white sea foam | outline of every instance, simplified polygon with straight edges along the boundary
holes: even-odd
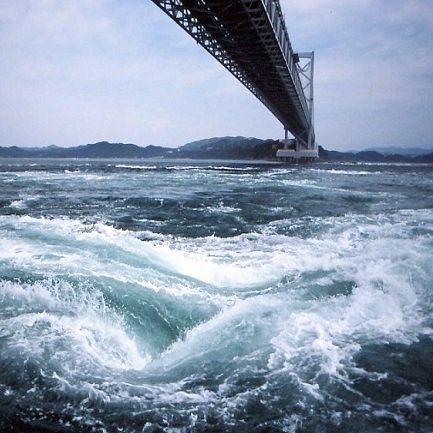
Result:
[[[216,351],[227,344],[238,344],[226,334],[236,328],[236,335],[244,340],[259,338],[253,329],[264,328],[266,337],[273,349],[268,361],[269,371],[297,372],[301,378],[306,363],[317,375],[305,382],[307,386],[313,385],[319,373],[345,379],[351,367],[351,359],[362,344],[395,342],[408,344],[416,340],[424,328],[423,304],[429,299],[425,293],[426,281],[431,279],[431,237],[413,237],[411,221],[433,221],[432,211],[426,210],[412,210],[393,215],[363,216],[352,215],[321,222],[327,228],[319,237],[308,239],[272,234],[251,233],[231,238],[212,237],[189,239],[166,236],[150,241],[142,241],[131,232],[116,229],[101,223],[90,225],[73,220],[7,216],[0,219],[3,224],[12,226],[18,231],[1,238],[1,259],[15,262],[18,267],[40,266],[40,270],[55,270],[57,266],[74,274],[101,276],[139,285],[157,293],[161,290],[180,296],[200,296],[219,305],[221,313],[187,332],[185,339],[174,344],[163,357],[170,365],[188,358],[206,356],[211,340]],[[336,281],[351,281],[352,289],[343,295],[302,298],[311,282],[302,280],[312,273],[323,275],[317,280],[322,292]],[[67,322],[64,327],[76,330],[77,340],[90,342],[85,348],[94,360],[99,358],[99,346],[95,349],[96,340],[105,325],[96,326],[90,330],[82,329],[80,324]],[[136,365],[134,360],[113,353],[107,362],[114,367],[117,358],[127,366]],[[123,331],[116,335],[116,327],[104,341],[115,342],[124,338]],[[248,295],[246,288],[257,288],[264,293],[260,298]],[[278,286],[279,294],[266,295],[266,288]],[[181,277],[176,283],[169,275]],[[133,349],[124,348],[125,353],[133,353]],[[208,284],[201,287],[194,280]],[[237,352],[228,350],[226,356]],[[33,234],[26,238],[25,231]]]
[[[114,246],[120,251],[132,254],[135,258],[158,268],[186,276],[220,287],[245,287],[264,286],[279,281],[284,275],[321,270],[343,271],[349,279],[357,273],[369,256],[359,249],[368,247],[371,255],[376,252],[385,256],[394,250],[399,251],[398,259],[394,256],[387,258],[401,264],[411,248],[416,255],[419,248],[412,248],[417,242],[409,239],[408,224],[398,224],[385,220],[378,226],[379,215],[375,221],[360,223],[356,217],[350,215],[340,222],[335,217],[330,225],[331,231],[320,238],[306,240],[301,238],[267,234],[249,234],[231,238],[210,237],[197,239],[189,239],[165,237],[150,241],[141,241],[131,232],[116,229],[101,223],[90,225],[67,219],[37,219],[29,217],[3,217],[18,228],[36,230],[48,237],[42,241],[48,250],[44,260],[62,262],[77,269],[85,269],[94,261],[101,260],[101,256],[92,258],[93,251]],[[37,242],[14,239],[10,237],[3,241],[3,257],[24,264],[29,259],[29,254],[43,261],[44,253]],[[120,274],[131,275],[131,264],[121,259],[117,263]],[[105,271],[112,272],[112,267],[106,268],[107,263],[113,264],[114,258],[102,262],[94,271],[100,275]],[[64,242],[72,247],[66,252],[62,250]],[[88,259],[83,267],[83,253]],[[50,246],[49,237],[59,236],[52,240]],[[371,268],[363,274],[371,274]],[[373,257],[376,262],[382,257]]]
[[[213,213],[218,213],[216,214],[225,213],[230,213],[239,212],[240,209],[238,208],[233,207],[224,205],[223,201],[221,201],[215,206],[210,206],[206,208],[208,212]]]
[[[275,351],[270,355],[268,366],[273,370],[294,371],[301,375],[306,363],[313,372],[315,364],[317,369],[312,383],[323,373],[342,379],[346,378],[352,366],[351,360],[354,354],[365,344],[382,344],[395,343],[410,344],[416,341],[422,333],[430,333],[425,321],[428,317],[422,312],[423,304],[431,301],[423,286],[423,279],[428,278],[425,274],[411,276],[410,269],[420,265],[420,256],[428,256],[429,243],[418,239],[408,239],[403,235],[403,239],[389,237],[389,232],[382,233],[382,237],[373,229],[372,236],[380,239],[353,236],[354,232],[350,228],[348,233],[343,232],[338,245],[339,254],[331,254],[325,267],[338,280],[352,280],[354,285],[353,291],[349,295],[332,297],[325,301],[322,297],[300,303],[294,299],[291,303],[291,310],[286,317],[282,317],[283,328],[272,340]],[[367,232],[367,227],[359,227],[360,232]]]
[[[43,280],[32,284],[9,282],[0,282],[0,302],[5,307],[12,306],[22,314],[0,320],[2,329],[6,330],[14,336],[12,343],[8,346],[8,350],[18,349],[29,353],[33,357],[44,359],[54,365],[54,371],[60,368],[69,375],[79,374],[83,363],[114,369],[142,369],[150,360],[149,356],[140,352],[133,337],[126,332],[122,317],[108,308],[101,294],[97,291],[83,290],[64,281]]]
[[[352,170],[330,169],[313,169],[310,171],[314,172],[325,173],[341,175],[351,175],[349,176],[356,175],[364,176],[369,175],[378,175],[382,174],[383,176],[383,171],[369,171],[355,170],[357,169]]]
[[[0,236],[0,259],[12,263],[18,268],[32,272],[39,272],[44,275],[59,275],[71,273],[77,276],[105,278],[127,284],[131,284],[158,292],[162,290],[174,296],[196,296],[209,300],[209,294],[199,286],[189,281],[183,281],[173,277],[180,271],[170,261],[170,247],[167,241],[142,241],[128,231],[119,230],[101,223],[87,225],[76,220],[64,219],[51,219],[13,216],[0,218],[17,230],[15,237],[10,231],[6,237]],[[214,295],[215,302],[224,304],[226,300]],[[180,261],[184,255],[180,254]],[[155,239],[161,239],[160,235]]]
[[[10,203],[10,207],[12,207],[18,209],[25,209],[27,206],[26,201],[28,200],[22,199],[18,200],[15,200]]]
[[[158,168],[156,165],[151,165],[153,166],[147,165],[141,165],[123,164],[116,164],[115,167],[118,168],[140,170],[154,170]]]
[[[202,430],[209,420],[216,429],[256,428],[295,431],[321,427],[327,431],[349,431],[354,427],[414,430],[431,408],[432,393],[423,389],[428,375],[428,354],[431,348],[433,219],[430,198],[411,197],[409,191],[430,191],[429,176],[405,176],[402,190],[389,185],[393,170],[386,169],[384,178],[374,176],[368,186],[384,190],[367,201],[354,202],[353,215],[345,212],[348,189],[336,189],[337,182],[355,188],[349,194],[372,195],[355,181],[356,173],[364,178],[371,166],[349,176],[351,169],[323,172],[319,166],[237,172],[208,167],[169,171],[108,173],[91,169],[91,173],[63,173],[64,166],[49,175],[37,172],[17,181],[22,184],[42,181],[34,191],[57,190],[64,180],[78,192],[66,204],[40,201],[34,215],[77,215],[83,197],[83,219],[10,215],[17,208],[5,207],[0,218],[0,332],[2,364],[10,369],[12,387],[0,386],[7,405],[11,400],[36,409],[29,416],[54,416],[81,429],[151,430],[157,426],[174,430]],[[224,238],[216,236],[193,237],[192,224],[211,230],[220,215],[226,224],[242,215],[255,232]],[[147,208],[146,196],[161,200],[166,196],[188,202],[179,215],[167,215],[168,206]],[[161,233],[120,230],[96,219],[100,216],[127,225],[126,214],[142,227],[161,227]],[[144,197],[142,212],[137,208],[120,210],[119,203],[131,197]],[[261,198],[249,207],[242,192],[249,189]],[[89,195],[74,182],[93,181]],[[191,212],[196,212],[185,231],[180,225]],[[8,197],[26,199],[6,186]],[[403,206],[427,208],[393,211]],[[161,226],[145,223],[152,218],[161,222]],[[327,199],[317,209],[316,197]],[[17,202],[13,205],[31,207],[29,202]],[[300,207],[297,192],[306,197]],[[212,228],[204,219],[211,213]],[[228,190],[230,201],[220,201]],[[72,202],[77,208],[68,213]]]
[[[33,196],[27,195],[23,195],[25,196],[21,196],[18,200],[15,200],[10,203],[10,207],[21,210],[27,208],[29,203],[33,202],[31,201],[36,201],[40,199],[40,196],[36,195],[31,195]]]
[[[220,362],[227,362],[235,356],[250,355],[265,345],[272,330],[271,325],[282,308],[279,300],[275,297],[265,295],[244,300],[238,300],[207,321],[199,324],[187,332],[184,338],[175,342],[161,355],[161,359],[155,362],[156,367],[171,368],[186,361],[193,366],[192,359],[212,359],[217,356]]]
[[[174,245],[169,242],[141,241],[132,234],[103,224],[85,225],[77,221],[65,219],[38,219],[26,216],[21,218],[13,217],[5,217],[18,228],[40,232],[41,242],[32,240],[29,242],[17,239],[4,240],[3,257],[12,260],[21,266],[37,266],[38,261],[42,267],[54,262],[59,265],[66,264],[70,267],[87,270],[97,258],[88,252],[98,247],[116,246],[120,251],[131,253],[143,261],[166,271],[177,273],[211,284],[222,286],[230,285],[243,286],[259,285],[274,280],[273,272],[277,264],[283,260],[284,251],[274,253],[270,251],[263,254],[255,250],[254,243],[246,239],[241,243],[243,247],[252,244],[241,256],[245,260],[233,262],[233,257],[240,253],[236,248],[236,243],[216,238],[205,238],[199,250],[194,243],[188,245],[185,240]],[[130,275],[126,270],[131,270],[128,263],[118,262],[121,274]],[[101,276],[105,270],[98,267],[95,271]],[[71,247],[64,252],[63,245],[64,241]],[[80,242],[74,249],[70,242]],[[104,268],[108,274],[112,273],[112,268]],[[262,263],[257,268],[257,261]],[[204,252],[203,247],[209,250]]]
[[[180,171],[203,170],[211,170],[220,171],[241,172],[248,172],[258,170],[256,167],[234,167],[217,165],[189,166],[184,166],[181,165],[177,166],[167,166],[167,169],[175,171]]]

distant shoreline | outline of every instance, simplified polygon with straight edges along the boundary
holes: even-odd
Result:
[[[216,160],[239,161],[265,161],[279,163],[275,156],[276,150],[281,147],[281,142],[274,140],[264,140],[255,138],[237,137],[216,137],[186,144],[177,148],[170,148],[150,145],[145,147],[138,146],[134,144],[112,143],[106,141],[66,148],[55,146],[27,148],[18,146],[0,147],[0,158],[7,158],[78,159],[118,159],[137,160],[142,159],[159,161],[177,160]],[[433,152],[413,155],[407,154],[409,150],[403,149],[406,154],[387,154],[372,150],[368,150],[357,152],[343,152],[327,150],[319,145],[319,161],[326,162],[346,162],[399,163],[433,163]]]

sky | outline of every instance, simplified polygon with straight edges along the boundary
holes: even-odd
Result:
[[[195,140],[218,136],[241,136],[278,139],[284,136],[283,126],[252,94],[176,24],[149,0],[0,0],[0,146],[43,146],[52,145],[69,146],[102,141],[133,143],[143,146],[150,144],[175,147]],[[433,147],[433,0],[280,0],[294,51],[315,51],[314,93],[315,97],[315,131],[318,144],[333,150],[359,150],[375,146]]]

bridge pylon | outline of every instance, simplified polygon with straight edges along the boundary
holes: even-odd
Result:
[[[302,89],[306,99],[309,115],[309,126],[307,130],[301,134],[295,134],[293,139],[288,139],[288,127],[284,125],[285,137],[283,143],[283,148],[278,150],[276,156],[281,159],[290,161],[303,160],[313,160],[318,158],[318,148],[315,141],[314,124],[314,52],[309,52],[295,53],[296,67],[301,81]]]

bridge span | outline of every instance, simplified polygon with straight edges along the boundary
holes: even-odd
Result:
[[[315,158],[318,154],[314,131],[314,105],[313,90],[314,52],[295,53],[291,45],[279,0],[151,0],[157,5],[201,45],[228,70],[266,106],[283,125],[285,132],[284,148],[277,151],[277,156],[284,158]],[[288,131],[294,136],[295,140],[289,140]]]

